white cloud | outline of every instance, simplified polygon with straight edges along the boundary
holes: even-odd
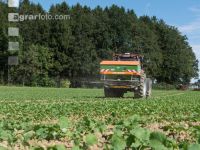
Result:
[[[192,46],[194,50],[198,50],[200,54],[200,45],[192,45]]]
[[[198,7],[190,7],[189,9],[191,12],[198,13],[200,12],[200,8]]]
[[[198,39],[199,41],[200,37],[200,33],[197,34],[192,36],[192,38],[193,40]]]
[[[188,8],[188,9],[192,14],[194,18],[192,21],[187,23],[188,24],[179,25],[178,28],[179,30],[182,34],[187,36],[188,38],[188,42],[189,42],[191,47],[192,47],[194,54],[195,52],[196,57],[199,61],[200,62],[200,7],[195,7],[197,6],[193,7]],[[193,83],[197,81],[194,79],[192,79],[191,83]],[[199,64],[199,70],[200,68],[200,63]],[[200,71],[199,74],[200,76]]]
[[[200,7],[196,7],[197,6],[193,7],[190,7],[189,9],[190,13],[191,11],[196,18],[194,18],[196,19],[191,22],[187,24],[180,26],[179,29],[182,33],[186,34],[187,33],[193,33],[191,34],[195,33],[196,35],[196,32],[200,33]]]
[[[179,30],[183,33],[189,33],[199,31],[200,33],[200,18],[197,18],[197,19],[190,23],[179,27]]]
[[[200,44],[198,45],[192,45],[192,47],[194,51],[196,54],[196,55],[199,59],[200,62]]]
[[[196,57],[199,61],[200,62],[200,44],[198,45],[191,45],[193,49],[193,50],[195,53]],[[193,82],[197,81],[195,80],[191,81]],[[199,65],[199,71],[200,69],[200,64]]]
[[[195,52],[196,57],[200,62],[200,7],[198,7],[194,6],[196,7],[191,7],[189,8],[190,12],[194,15],[195,19],[187,24],[183,25],[182,25],[178,27],[179,29],[182,33],[182,34],[187,35],[187,36],[189,40],[190,45],[191,45],[194,52]],[[199,67],[200,69],[200,66]]]
[[[194,53],[195,51],[196,57],[200,62],[200,44],[198,45],[191,45],[193,49]],[[194,83],[198,80],[194,79],[193,79],[192,78],[191,83]],[[200,70],[200,65],[199,68]]]
[[[146,15],[150,15],[150,13],[151,3],[147,3],[145,7],[145,13]]]

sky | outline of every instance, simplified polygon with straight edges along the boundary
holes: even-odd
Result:
[[[47,11],[51,5],[65,1],[71,6],[77,4],[75,3],[80,3],[80,4],[89,6],[92,8],[94,8],[99,5],[103,7],[110,6],[113,4],[124,7],[127,9],[133,9],[138,16],[146,15],[151,16],[156,16],[156,17],[164,20],[167,24],[175,26],[180,30],[182,34],[187,36],[188,40],[194,51],[196,55],[200,62],[200,0],[145,0],[31,0],[35,3],[40,3]]]

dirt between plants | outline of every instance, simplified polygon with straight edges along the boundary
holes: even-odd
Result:
[[[188,130],[190,128],[196,126],[200,126],[200,122],[182,122],[178,123],[174,122],[170,122],[164,121],[166,122],[157,123],[153,123],[145,126],[145,128],[149,129],[151,131],[156,131],[160,132],[164,134],[168,137],[177,140],[177,142],[187,141],[190,142],[194,142],[195,140],[194,138]],[[5,141],[0,143],[0,146],[5,148],[9,150],[29,150],[32,146],[37,147],[41,147],[45,150],[47,150],[47,148],[52,147],[56,145],[64,145],[66,148],[68,150],[72,149],[74,141],[72,141],[66,138],[62,138],[59,140],[49,140],[51,141],[43,140],[39,140],[35,139],[28,141],[28,146],[23,145],[20,141],[17,142],[13,145],[12,146],[8,144],[9,143]],[[104,148],[104,144],[107,142],[105,138],[113,134],[113,130],[115,126],[111,125],[109,125],[108,124],[107,129],[103,134],[101,133],[96,132],[95,135],[97,137],[98,141],[98,143],[94,145],[89,147],[89,150],[103,150]],[[178,127],[179,125],[183,130],[178,131],[173,127]],[[166,130],[166,127],[172,127],[168,130]],[[85,135],[83,135],[83,140],[85,140]]]
[[[168,137],[174,139],[178,142],[188,141],[189,142],[195,142],[195,140],[191,132],[190,130],[189,132],[189,128],[197,126],[200,126],[200,122],[178,122],[180,123],[174,122],[164,122],[160,123],[155,123],[147,125],[146,128],[147,128],[151,131],[156,131],[160,132],[164,134]],[[178,130],[178,127],[180,127],[182,128]],[[171,127],[168,129],[166,128]]]

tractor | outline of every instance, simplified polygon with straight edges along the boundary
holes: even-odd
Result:
[[[101,61],[100,65],[100,69],[101,79],[103,81],[104,85],[104,91],[105,97],[123,97],[125,93],[129,92],[133,92],[134,94],[134,98],[146,98],[151,96],[152,90],[152,80],[149,78],[147,78],[143,68],[143,62],[144,58],[142,55],[129,53],[124,53],[126,54],[114,54],[113,56],[113,60],[107,60]]]

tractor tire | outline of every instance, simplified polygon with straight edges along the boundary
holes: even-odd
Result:
[[[134,92],[134,98],[139,99],[140,98],[144,98],[146,95],[147,90],[146,89],[146,79],[145,79],[141,81],[139,85],[137,90]]]
[[[112,97],[113,93],[111,92],[113,91],[109,89],[111,88],[108,88],[104,87],[104,93],[105,97]]]
[[[124,91],[120,89],[116,89],[108,88],[104,87],[104,91],[105,97],[110,98],[112,98],[123,97],[124,93]]]
[[[146,84],[147,88],[146,95],[147,99],[149,97],[151,97],[152,93],[152,80],[149,78],[146,79]]]
[[[136,99],[143,98],[147,98],[151,96],[152,92],[152,80],[148,78],[141,80],[139,87],[138,85],[138,90],[136,90],[134,94],[134,98],[138,98]]]

